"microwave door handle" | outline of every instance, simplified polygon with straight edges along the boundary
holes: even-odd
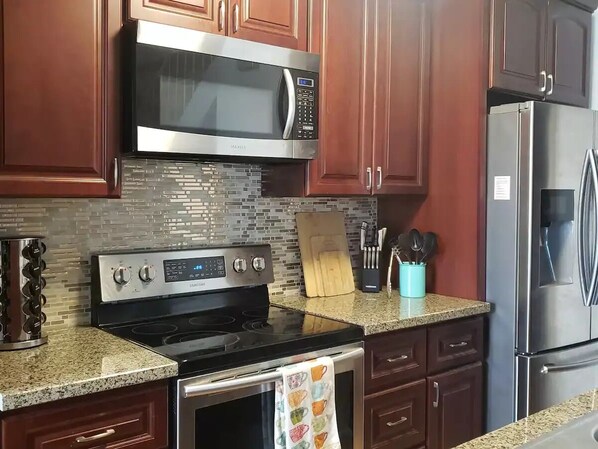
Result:
[[[288,106],[286,124],[282,136],[284,140],[288,140],[291,136],[295,120],[296,108],[296,95],[294,83],[293,78],[289,69],[283,69],[283,74],[286,85],[287,94],[288,98]]]
[[[190,398],[208,394],[212,394],[260,385],[273,382],[282,379],[282,374],[277,370],[252,375],[245,377],[241,377],[210,383],[191,385],[184,386],[183,391],[184,398]],[[364,354],[363,348],[357,348],[350,351],[332,357],[332,361],[336,364],[345,361],[355,359],[362,358]]]

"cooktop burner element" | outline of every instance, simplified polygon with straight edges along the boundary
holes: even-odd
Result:
[[[143,335],[162,335],[171,333],[175,332],[179,329],[176,325],[164,323],[149,323],[145,324],[137,325],[131,329],[132,334]]]
[[[196,326],[220,326],[230,324],[234,322],[235,318],[230,316],[218,315],[208,315],[206,316],[198,316],[190,319],[189,324]]]
[[[110,333],[141,345],[178,362],[180,375],[205,373],[256,362],[308,352],[362,340],[363,332],[359,327],[269,305],[269,292],[266,284],[273,281],[272,259],[269,245],[175,250],[100,255],[92,257],[92,322]]]

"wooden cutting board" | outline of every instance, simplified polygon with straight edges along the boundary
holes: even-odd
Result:
[[[296,217],[300,250],[305,282],[306,292],[307,297],[343,295],[354,291],[355,287],[344,222],[344,214],[340,212],[315,212],[313,213],[297,213]]]

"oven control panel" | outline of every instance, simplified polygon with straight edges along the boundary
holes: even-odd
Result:
[[[138,251],[126,253],[114,253],[100,254],[92,256],[92,294],[94,301],[107,302],[172,296],[200,292],[207,292],[234,288],[268,284],[274,281],[271,250],[270,245],[249,245],[212,248],[180,249],[153,251]]]
[[[318,75],[314,73],[292,71],[295,78],[296,104],[296,110],[294,136],[296,140],[318,140],[318,81]]]

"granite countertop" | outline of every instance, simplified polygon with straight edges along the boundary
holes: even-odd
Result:
[[[307,298],[303,296],[275,297],[270,298],[271,304],[301,311],[318,316],[357,325],[363,328],[365,335],[369,335],[407,328],[425,325],[490,312],[490,303],[432,294],[428,294],[424,299],[402,298],[395,289],[390,300],[385,291],[378,293],[364,293],[357,290],[353,293],[339,296],[316,298]]]
[[[578,418],[598,409],[598,388],[555,406],[532,415],[517,422],[509,425],[459,446],[458,449],[508,449],[517,448],[546,434]]]
[[[49,332],[49,343],[36,348],[14,351],[0,352],[0,411],[6,411],[61,399],[78,396],[161,379],[176,376],[178,372],[178,366],[176,362],[129,342],[92,327],[74,327],[67,329]]]

